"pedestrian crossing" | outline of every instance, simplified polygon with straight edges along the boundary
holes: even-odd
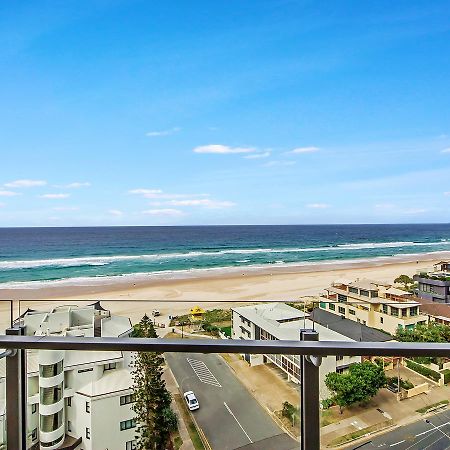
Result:
[[[221,388],[222,386],[203,361],[198,360],[189,358],[186,358],[189,364],[198,378],[201,382],[207,384]]]

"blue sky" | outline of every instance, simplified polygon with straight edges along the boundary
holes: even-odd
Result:
[[[450,222],[450,1],[262,1],[73,1],[2,2],[0,14],[0,226],[156,225],[165,224],[241,224]]]

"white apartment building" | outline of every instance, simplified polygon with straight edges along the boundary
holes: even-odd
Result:
[[[135,448],[135,429],[134,413],[131,408],[133,400],[132,379],[129,366],[130,362],[130,354],[116,351],[95,351],[29,350],[27,355],[28,389],[27,422],[27,448],[34,450],[74,449],[79,450],[130,450]],[[18,319],[25,328],[25,335],[71,336],[84,337],[114,337],[128,335],[132,327],[130,320],[126,317],[112,316],[97,303],[86,307],[68,306],[56,307],[47,312],[40,312],[29,310]],[[0,361],[0,442],[4,443],[6,414],[5,407],[5,359]]]
[[[380,329],[394,336],[398,328],[410,329],[416,325],[428,322],[428,317],[420,313],[420,303],[414,300],[412,295],[389,284],[366,279],[362,279],[351,282],[347,281],[336,281],[327,289],[323,299],[320,303],[320,308],[329,312],[373,328]]]
[[[353,341],[352,339],[313,322],[308,318],[308,314],[282,303],[270,303],[258,305],[232,308],[232,339],[271,340],[300,340],[300,329],[315,329],[319,334],[319,340],[330,341]],[[291,355],[259,355],[245,354],[244,357],[251,366],[266,363],[273,363],[285,373],[290,381],[301,383],[301,364],[299,356]],[[361,362],[361,356],[332,356],[323,358],[319,371],[320,381],[320,399],[329,398],[330,393],[324,382],[326,375],[331,372],[343,372],[353,363]]]

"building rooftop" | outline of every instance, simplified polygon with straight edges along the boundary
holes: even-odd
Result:
[[[116,369],[109,371],[100,378],[100,379],[89,382],[84,386],[76,391],[81,394],[92,397],[113,393],[111,392],[128,391],[133,384],[132,376],[129,370],[125,369]]]
[[[343,317],[323,310],[316,307],[310,314],[310,317],[315,323],[334,331],[354,341],[369,342],[384,342],[393,340],[392,336],[386,333],[351,320],[343,318]]]
[[[315,329],[319,334],[319,339],[326,341],[350,341],[352,339],[329,328],[324,327],[319,324],[316,324],[308,318],[308,314],[294,308],[283,303],[270,303],[251,306],[232,308],[232,310],[249,320],[278,339],[283,340],[300,340],[300,329]]]

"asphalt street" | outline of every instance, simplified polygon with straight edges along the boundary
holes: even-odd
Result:
[[[450,449],[450,411],[447,410],[427,417],[428,423],[424,420],[420,420],[409,425],[397,429],[370,440],[360,445],[351,447],[353,449],[369,450],[374,448],[381,449],[404,450],[445,450]]]
[[[298,449],[299,444],[282,431],[236,377],[223,359],[219,355],[165,353],[166,359],[182,392],[193,390],[200,404],[200,409],[193,412],[195,419],[207,438],[213,450],[232,450],[242,448],[246,450],[289,450]]]

